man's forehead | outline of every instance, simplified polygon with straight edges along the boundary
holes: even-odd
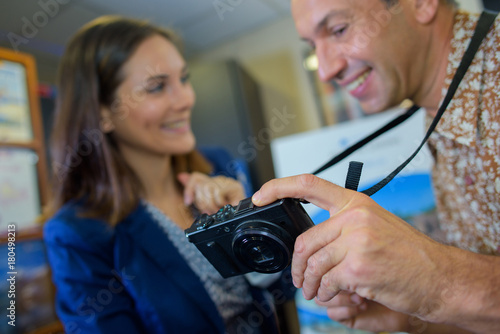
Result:
[[[353,8],[358,7],[361,5],[365,5],[369,3],[385,1],[386,0],[291,0],[291,6],[293,15],[298,17],[312,11],[319,12],[323,11],[327,9],[334,9]]]
[[[360,0],[296,0],[291,0],[293,18],[297,26],[302,26],[303,30],[315,29],[315,27],[323,24],[326,19],[335,17],[348,15],[349,12],[360,6],[359,4]],[[379,0],[361,0],[362,2],[381,1]]]
[[[291,4],[292,8],[295,6],[305,6],[303,5],[315,6],[323,4],[336,5],[344,5],[348,6],[357,4],[360,0],[291,0]],[[377,2],[386,4],[390,6],[399,2],[399,0],[361,0],[362,3],[367,4]]]

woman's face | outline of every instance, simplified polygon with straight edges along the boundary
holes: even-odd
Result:
[[[144,40],[123,67],[124,80],[117,90],[115,99],[109,108],[103,109],[103,128],[106,133],[106,124],[112,124],[109,127],[122,152],[128,152],[139,151],[159,155],[170,155],[187,153],[194,148],[195,140],[190,124],[191,109],[195,101],[195,95],[189,80],[189,75],[185,61],[176,48],[170,41],[159,35],[155,35]]]

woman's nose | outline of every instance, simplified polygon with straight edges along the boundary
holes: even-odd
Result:
[[[186,109],[190,109],[193,107],[195,99],[195,95],[192,87],[190,83],[181,83],[176,84],[174,88],[171,93],[171,100],[175,109],[181,111]]]

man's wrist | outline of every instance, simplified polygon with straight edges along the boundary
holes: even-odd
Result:
[[[500,257],[482,255],[459,249],[454,247],[446,246],[444,257],[447,259],[439,273],[441,277],[436,282],[437,294],[435,293],[433,298],[427,299],[427,314],[422,314],[422,319],[435,323],[446,323],[476,332],[496,332],[490,331],[493,327],[500,332],[500,277]]]
[[[452,299],[456,298],[457,293],[455,286],[455,273],[457,270],[457,266],[454,262],[457,257],[455,248],[433,241],[433,244],[428,245],[419,252],[421,255],[420,271],[419,275],[415,277],[414,285],[416,285],[414,299],[418,304],[412,306],[414,310],[410,311],[416,325],[420,325],[421,322],[439,323],[446,319],[448,309]]]

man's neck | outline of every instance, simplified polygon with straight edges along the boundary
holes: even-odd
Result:
[[[433,116],[437,113],[442,96],[442,90],[445,84],[449,55],[451,51],[451,41],[453,37],[453,31],[456,9],[446,7],[446,9],[439,11],[436,18],[436,22],[432,29],[432,36],[429,43],[427,55],[424,61],[423,84],[414,98],[414,102],[426,109],[427,113]]]

